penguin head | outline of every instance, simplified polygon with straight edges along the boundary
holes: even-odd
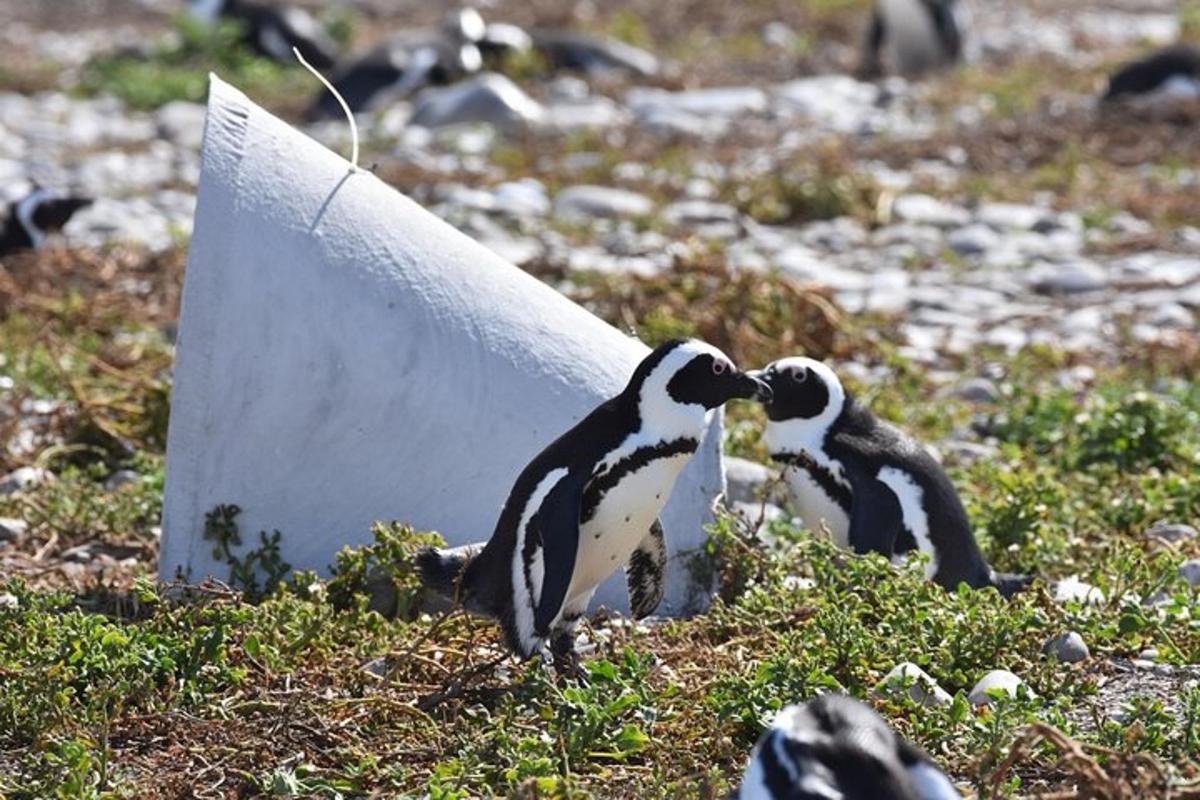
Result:
[[[61,230],[76,211],[93,203],[92,198],[63,196],[43,187],[35,187],[30,193],[16,203],[13,214],[30,239],[31,246],[36,248],[42,245],[47,234]]]
[[[840,414],[845,398],[845,393],[840,381],[832,370],[822,362],[802,357],[790,357],[773,362],[761,371],[749,373],[767,383],[772,390],[772,398],[764,404],[768,419],[772,422],[802,421],[814,426],[828,425]]]
[[[659,346],[638,367],[626,390],[636,400],[643,421],[653,427],[669,426],[685,419],[702,423],[708,411],[717,408],[732,399],[758,399],[764,402],[769,399],[771,390],[764,381],[738,370],[727,356],[716,348],[704,342],[694,339],[671,341]]]
[[[824,695],[802,706],[792,705],[781,711],[756,746],[741,786],[733,800],[776,800],[793,797],[891,798],[895,800],[949,800],[960,796],[942,773],[921,751],[898,737],[870,707],[845,695]]]

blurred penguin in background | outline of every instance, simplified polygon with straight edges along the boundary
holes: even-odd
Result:
[[[1143,58],[1126,64],[1111,76],[1102,100],[1107,106],[1123,102],[1157,105],[1200,100],[1200,48],[1188,45],[1175,45],[1155,52]]]
[[[860,70],[863,77],[875,78],[888,74],[914,77],[961,63],[965,59],[969,22],[965,0],[876,0],[869,28]]]

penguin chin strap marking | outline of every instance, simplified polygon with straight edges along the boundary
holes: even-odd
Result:
[[[39,204],[45,200],[51,199],[51,194],[47,189],[37,188],[19,201],[16,207],[16,216],[17,220],[31,240],[31,244],[34,249],[40,249],[44,244],[47,237],[45,232],[40,229],[33,220],[33,216]]]

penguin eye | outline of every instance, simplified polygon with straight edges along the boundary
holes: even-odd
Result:
[[[807,381],[808,377],[808,370],[805,368],[799,368],[791,371],[791,377],[794,382],[799,383],[803,383]]]
[[[719,359],[715,359],[712,364],[712,370],[715,375],[721,375],[730,367],[727,363]]]

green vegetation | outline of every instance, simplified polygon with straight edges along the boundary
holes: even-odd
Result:
[[[111,94],[140,109],[153,109],[174,100],[203,101],[207,92],[208,72],[215,71],[257,100],[270,106],[296,108],[297,98],[309,97],[315,89],[311,76],[299,65],[282,64],[254,54],[242,42],[242,28],[235,22],[224,21],[212,28],[185,15],[177,20],[175,35],[159,44],[147,56],[121,53],[99,58],[88,64],[82,76],[81,90],[89,94]],[[335,29],[349,37],[348,24],[339,22]]]

